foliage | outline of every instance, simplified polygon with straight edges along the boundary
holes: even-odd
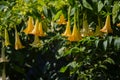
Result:
[[[0,46],[1,58],[2,54],[5,48],[5,57],[10,61],[8,62],[2,62],[0,57],[0,71],[2,74],[3,64],[6,63],[6,76],[10,78],[10,80],[97,80],[120,80],[120,64],[119,66],[120,60],[119,54],[120,52],[120,27],[117,26],[118,23],[120,23],[120,0],[90,0],[92,1],[86,0],[5,0],[1,0],[0,3]],[[94,34],[97,29],[98,25],[101,29],[105,23],[105,17],[110,14],[111,22],[111,26],[113,30],[112,34],[107,33],[107,34],[104,33],[100,35],[90,34],[86,36],[82,36],[82,39],[76,42],[71,42],[65,37],[61,35],[65,29],[66,24],[56,24],[62,14],[67,22],[70,18],[70,27],[72,31],[74,24],[76,24],[79,31],[83,28],[84,29],[83,23],[86,19],[86,26],[88,23],[88,28],[92,29]],[[34,34],[25,34],[23,31],[28,25],[27,21],[29,16],[33,17],[34,23],[35,26],[35,21],[37,20],[43,24],[43,32],[44,30],[48,36],[40,36],[36,39],[40,39],[41,43],[39,42],[40,45],[36,46],[31,45],[34,41]],[[18,50],[14,49],[15,43],[15,32],[17,29],[21,43],[26,47]],[[4,31],[6,28],[9,34],[10,44],[12,45],[6,46],[2,45],[5,40],[5,36]],[[70,8],[70,14],[68,8]],[[77,16],[74,18],[75,14]]]

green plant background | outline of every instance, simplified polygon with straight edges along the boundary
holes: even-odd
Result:
[[[10,78],[10,80],[119,80],[120,78],[120,36],[120,28],[115,25],[120,22],[120,1],[118,0],[1,0],[0,3],[0,48],[2,48],[2,40],[4,40],[4,29],[7,29],[9,34],[11,45],[7,47],[3,47],[5,48],[5,54],[8,58],[9,60],[10,61],[6,63],[6,76]],[[72,27],[74,23],[74,17],[75,9],[77,9],[77,26],[78,28],[82,28],[83,17],[83,13],[86,13],[87,17],[88,24],[89,24],[91,28],[96,29],[96,26],[101,26],[101,29],[104,25],[105,19],[107,14],[110,14],[111,20],[111,25],[113,30],[113,34],[108,34],[101,37],[97,36],[88,36],[81,39],[80,41],[76,42],[71,42],[65,39],[67,38],[60,35],[62,34],[65,29],[65,25],[58,25],[56,22],[59,18],[61,14],[64,14],[66,21],[67,19],[68,14],[67,14],[69,6],[73,7],[71,9],[70,18]],[[26,28],[28,17],[28,16],[32,16],[34,20],[38,19],[43,22],[43,29],[47,32],[48,36],[39,38],[43,41],[43,45],[38,47],[33,47],[29,45],[33,42],[35,36],[31,35],[26,35],[21,31]],[[19,50],[15,50],[14,47],[15,42],[14,37],[14,27],[16,26],[20,36],[21,41],[25,48]],[[3,63],[0,63],[0,73],[2,73],[2,67]],[[44,14],[45,18],[43,21],[42,18],[41,14]]]

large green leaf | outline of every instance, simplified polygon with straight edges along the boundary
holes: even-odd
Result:
[[[58,19],[62,13],[62,10],[61,10],[57,12],[53,19],[54,21]]]
[[[103,43],[103,47],[105,51],[107,50],[108,42],[106,39]]]
[[[85,0],[82,0],[83,6],[88,9],[93,10],[93,9],[89,3]]]
[[[113,23],[115,23],[117,18],[118,13],[120,9],[120,2],[116,1],[115,3],[114,1],[114,5],[112,9],[112,17]]]
[[[60,71],[61,72],[63,73],[67,70],[68,66],[65,66],[61,68]]]
[[[114,60],[111,58],[107,58],[104,60],[104,64],[105,63],[115,64]]]
[[[119,50],[120,48],[120,38],[116,38],[114,42],[115,49]]]
[[[96,40],[95,43],[96,48],[98,48],[98,47],[100,40]]]
[[[104,6],[101,0],[100,2],[99,0],[98,5],[98,12],[100,12]]]

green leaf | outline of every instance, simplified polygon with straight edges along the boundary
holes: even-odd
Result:
[[[74,54],[80,52],[80,48],[76,47],[74,47],[69,50],[65,52],[63,56],[69,55],[69,54],[73,53]]]
[[[79,67],[81,65],[79,64],[75,61],[73,61],[66,66],[69,66],[73,68]]]
[[[114,42],[114,45],[117,50],[119,50],[120,48],[120,38],[116,38]]]
[[[93,9],[89,3],[85,0],[82,0],[83,4],[84,7],[88,9],[93,10]]]
[[[43,11],[46,17],[48,17],[48,11],[46,7],[43,7]]]
[[[86,48],[87,47],[80,47],[80,50],[79,48],[80,52],[84,52]]]
[[[99,0],[98,5],[98,12],[102,11],[101,10],[104,6],[101,0],[100,2]]]
[[[110,58],[108,58],[104,60],[104,64],[105,63],[115,64],[114,60]]]
[[[97,49],[100,41],[98,40],[97,40],[96,39],[95,43]]]
[[[61,68],[60,71],[62,73],[63,73],[67,70],[68,66],[65,66]]]
[[[80,52],[80,48],[76,47],[73,47],[71,50],[72,53],[76,53]]]
[[[111,45],[113,38],[111,35],[109,38],[108,36],[108,40],[110,46]]]
[[[66,47],[63,47],[58,50],[58,54],[56,56],[57,60],[58,59],[67,55],[66,53],[65,55],[65,51]]]
[[[104,65],[100,65],[99,67],[106,69],[108,68]]]
[[[108,41],[106,39],[103,43],[103,47],[105,51],[106,51],[108,43]]]
[[[21,66],[13,65],[14,66],[14,70],[18,72],[19,73],[20,73],[24,74],[25,72],[24,68],[19,67]]]
[[[73,6],[75,2],[74,0],[67,0],[69,4]]]
[[[118,13],[120,8],[120,4],[117,0],[116,3],[115,1],[112,9],[112,18],[114,24],[116,21],[117,15],[120,13]]]
[[[54,21],[58,19],[62,13],[62,10],[61,10],[57,12],[53,19]]]

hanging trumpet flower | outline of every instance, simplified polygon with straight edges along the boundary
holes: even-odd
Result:
[[[94,34],[96,36],[102,36],[102,32],[100,30],[100,26],[97,26]]]
[[[42,22],[38,23],[40,22],[37,20],[36,21],[35,26],[31,33],[32,34],[38,36],[46,36],[47,35],[43,30],[42,26]]]
[[[105,26],[99,31],[106,33],[113,33],[113,31],[111,27],[110,20],[110,16],[108,15],[106,19]]]
[[[118,22],[117,27],[120,27],[120,23],[119,24]]]
[[[81,37],[79,30],[77,29],[76,22],[76,13],[74,16],[74,25],[72,35],[68,37],[68,40],[71,41],[78,41],[82,38]]]
[[[100,31],[102,24],[103,26],[103,22],[100,17],[99,15],[98,18],[98,25],[96,27],[94,34],[94,36],[98,36],[102,37],[103,35],[104,34]]]
[[[89,26],[87,20],[87,16],[85,12],[83,15],[83,29],[81,31],[81,36],[83,37],[88,36],[89,32]]]
[[[79,41],[81,38],[81,36],[76,26],[76,24],[74,24],[72,35],[68,37],[68,40],[71,41]]]
[[[24,47],[21,42],[16,28],[15,29],[15,48],[16,50],[24,48]]]
[[[10,44],[9,37],[7,29],[5,29],[5,46],[9,46]]]
[[[33,47],[38,47],[42,46],[42,42],[39,38],[39,36],[34,36],[34,40],[32,44],[29,44]]]
[[[25,34],[28,34],[33,30],[34,26],[33,22],[33,18],[29,16],[29,18],[27,26],[23,31]]]
[[[63,13],[60,17],[60,19],[56,22],[61,25],[62,24],[66,24],[67,22],[66,23]]]
[[[71,35],[70,22],[70,20],[68,20],[65,32],[61,35],[63,36],[66,36],[67,37]]]
[[[39,36],[46,36],[47,34],[43,31],[42,22],[40,22],[39,25]]]
[[[93,28],[88,27],[90,28],[88,28],[89,32],[88,30],[88,36],[92,36],[93,34]]]
[[[65,32],[61,35],[63,36],[66,36],[67,37],[71,35],[70,22],[70,17],[71,5],[68,10],[68,22],[67,23]]]
[[[39,29],[39,22],[37,18],[34,28],[30,34],[32,34],[38,36],[39,36],[39,32],[40,34]]]

